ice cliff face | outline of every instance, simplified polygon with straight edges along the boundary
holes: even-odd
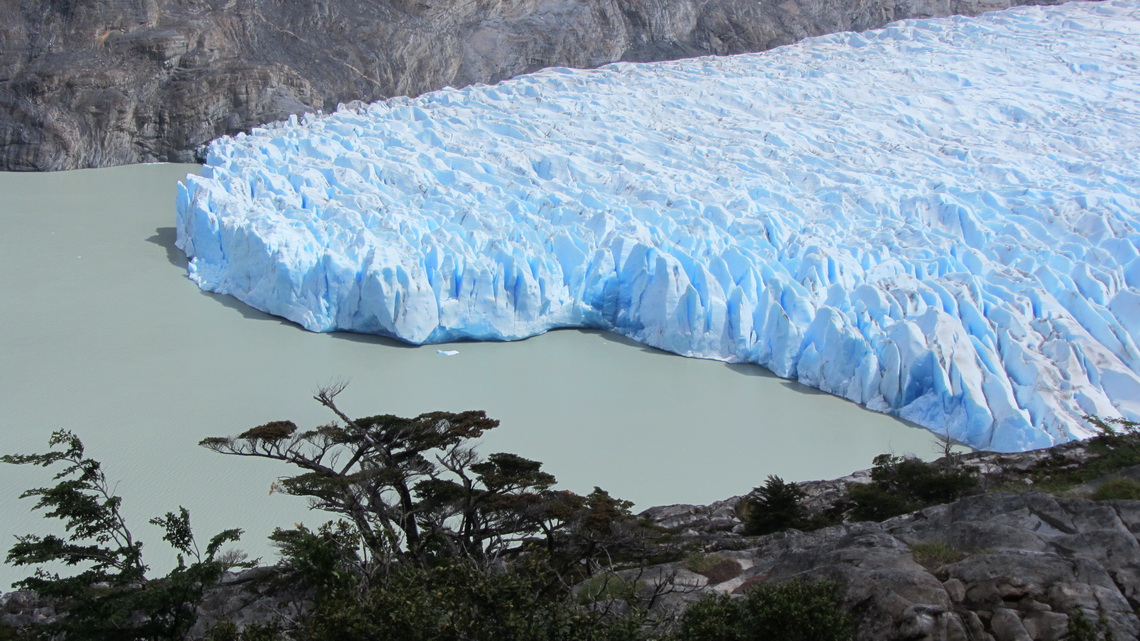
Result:
[[[888,411],[980,448],[1017,451],[1086,435],[1081,415],[1140,416],[1140,3],[1116,1],[1011,10],[981,17],[905,21],[874,32],[828,35],[760,54],[648,64],[618,64],[591,71],[552,69],[499,84],[436,92],[274,125],[213,143],[204,177],[189,177],[178,198],[178,244],[190,256],[190,276],[206,290],[229,294],[316,331],[346,330],[394,336],[413,343],[524,338],[557,327],[602,327],[682,355],[749,362],[880,411]]]

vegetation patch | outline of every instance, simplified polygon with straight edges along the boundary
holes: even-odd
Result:
[[[582,583],[578,588],[578,602],[583,605],[620,599],[631,599],[636,596],[637,584],[633,581],[628,580],[612,572],[605,572],[591,577]]]
[[[915,543],[910,546],[914,560],[930,570],[962,560],[967,555],[959,550],[943,542],[932,541]]]
[[[687,641],[758,641],[765,640],[796,641],[850,641],[854,635],[854,626],[850,615],[842,609],[842,594],[838,583],[827,581],[795,580],[779,584],[760,584],[747,591],[745,598],[741,599],[723,595],[708,596],[689,607],[683,616],[679,637]]]
[[[1009,483],[997,489],[1014,490],[1030,489],[1058,494],[1063,493],[1081,484],[1119,472],[1127,468],[1140,464],[1140,423],[1119,419],[1103,419],[1091,416],[1085,416],[1098,435],[1087,441],[1086,450],[1095,457],[1079,465],[1060,454],[1055,453],[1034,466],[1022,480]]]
[[[978,481],[973,470],[953,464],[953,459],[944,459],[942,464],[924,462],[914,457],[906,457],[885,454],[875,457],[871,483],[850,486],[847,497],[854,505],[851,516],[858,521],[879,521],[918,510],[928,506],[951,502],[976,491]]]
[[[1105,617],[1100,616],[1095,623],[1089,620],[1082,611],[1078,610],[1068,617],[1066,641],[1115,641],[1115,636],[1110,629]]]
[[[743,569],[737,561],[718,554],[709,554],[695,553],[685,558],[685,565],[691,570],[706,577],[711,585],[719,584],[737,577],[742,573]]]
[[[765,535],[790,529],[813,530],[835,524],[840,520],[833,514],[810,515],[803,505],[804,494],[795,483],[788,483],[778,476],[769,475],[763,486],[755,488],[749,498],[745,500],[741,516],[745,526],[744,535]]]
[[[1105,482],[1096,488],[1091,497],[1095,500],[1140,500],[1140,482],[1130,478],[1117,478]]]

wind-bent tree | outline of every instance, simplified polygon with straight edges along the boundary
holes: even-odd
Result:
[[[121,499],[112,492],[100,462],[86,457],[81,440],[69,431],[56,431],[48,442],[52,450],[41,454],[21,454],[0,456],[0,462],[49,468],[63,466],[53,479],[59,482],[54,486],[26,490],[20,498],[38,498],[34,510],[44,510],[47,516],[62,520],[67,535],[21,535],[7,553],[8,564],[36,567],[33,575],[14,584],[54,599],[63,618],[36,628],[38,638],[92,641],[163,640],[183,639],[197,618],[196,608],[206,588],[215,583],[227,566],[216,558],[222,545],[240,538],[241,530],[226,530],[211,539],[204,552],[198,548],[190,527],[190,513],[184,508],[151,521],[165,530],[164,539],[179,552],[177,567],[165,577],[150,580],[142,556],[142,544],[134,537],[120,511]],[[47,569],[53,566],[79,570],[66,576]]]
[[[285,493],[308,497],[313,507],[342,516],[354,525],[373,564],[406,563],[427,568],[443,560],[465,559],[485,564],[535,541],[550,551],[572,549],[587,556],[633,539],[631,526],[619,523],[628,519],[629,503],[615,500],[599,489],[587,497],[551,490],[556,478],[541,470],[541,463],[512,454],[496,453],[482,460],[469,443],[500,424],[482,411],[430,412],[411,418],[383,415],[352,419],[337,407],[335,398],[344,388],[343,384],[319,390],[314,399],[333,412],[340,421],[303,432],[291,421],[274,421],[249,430],[234,438],[206,438],[200,444],[219,453],[283,461],[300,469],[300,473],[279,479],[275,486]]]

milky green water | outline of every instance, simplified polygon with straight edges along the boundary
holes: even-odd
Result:
[[[931,433],[775,377],[760,368],[681,358],[599,332],[560,331],[520,342],[411,347],[368,336],[313,334],[225,298],[202,292],[185,277],[185,257],[173,246],[174,186],[194,165],[143,165],[47,174],[0,173],[0,453],[43,451],[52,430],[66,428],[77,432],[111,477],[157,569],[170,561],[158,534],[146,521],[182,504],[191,510],[196,531],[203,540],[229,526],[247,530],[242,548],[271,560],[265,537],[274,527],[319,520],[301,499],[269,493],[274,476],[287,471],[266,462],[221,456],[195,446],[203,437],[234,434],[272,419],[290,419],[307,428],[332,419],[310,397],[315,388],[348,379],[340,404],[349,414],[413,414],[433,410],[483,409],[503,422],[481,445],[481,452],[509,451],[542,461],[564,488],[585,493],[597,485],[642,507],[672,503],[704,503],[744,493],[774,473],[791,480],[835,477],[869,466],[874,455],[887,451],[931,457],[937,449]],[[38,470],[0,464],[0,551],[6,551],[16,534],[33,531],[45,524],[17,494],[49,477]],[[0,591],[24,571],[0,566]],[[459,350],[456,356],[439,356],[439,348]]]

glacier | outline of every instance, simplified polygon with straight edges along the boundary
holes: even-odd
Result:
[[[188,176],[177,196],[177,244],[189,258],[189,276],[199,285],[320,332],[339,330],[379,334],[418,344],[463,340],[513,340],[564,327],[603,328],[680,355],[760,364],[776,374],[919,424],[976,448],[1021,451],[1090,435],[1083,415],[1140,418],[1140,3],[1111,0],[1008,10],[971,18],[909,20],[865,33],[837,33],[762,53],[645,64],[618,63],[594,70],[550,69],[499,83],[341,107],[334,113],[305,115],[212,142],[201,176]]]

